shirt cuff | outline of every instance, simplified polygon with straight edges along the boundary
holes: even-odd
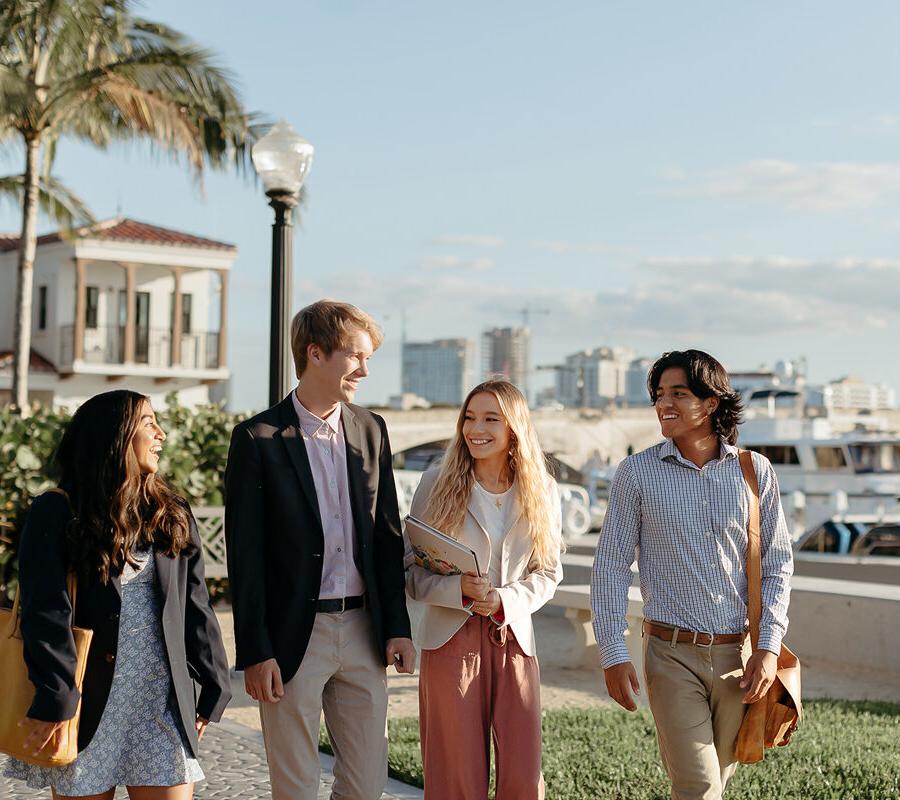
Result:
[[[609,668],[618,664],[632,661],[623,637],[603,645],[599,649],[602,669]]]
[[[783,636],[783,632],[773,629],[769,629],[760,632],[758,643],[758,649],[768,650],[776,655],[780,654],[781,647]]]

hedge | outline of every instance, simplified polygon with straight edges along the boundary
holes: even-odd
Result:
[[[13,596],[16,586],[16,544],[32,499],[55,484],[52,468],[52,456],[70,417],[67,412],[38,406],[29,417],[21,417],[8,406],[0,409],[0,598]],[[231,430],[247,414],[230,414],[214,404],[189,409],[179,404],[173,392],[167,396],[165,408],[156,409],[158,419],[167,436],[160,463],[161,473],[176,491],[198,506],[223,504],[223,478]]]

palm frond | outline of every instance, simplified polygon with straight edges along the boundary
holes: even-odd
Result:
[[[65,231],[70,231],[77,226],[94,222],[95,220],[85,201],[60,181],[54,178],[40,180],[38,199],[40,208],[50,221],[58,225]],[[24,193],[24,175],[9,175],[0,177],[0,199],[21,206]]]

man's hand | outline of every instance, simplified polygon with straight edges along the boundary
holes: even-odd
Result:
[[[209,720],[199,716],[197,716],[195,723],[195,727],[197,734],[199,740],[201,740],[209,724]]]
[[[36,756],[49,745],[50,752],[54,752],[60,747],[67,744],[67,722],[47,722],[33,719],[26,717],[17,724],[26,729],[26,737],[24,741],[24,748],[31,751],[32,755]]]
[[[410,638],[390,638],[386,644],[386,660],[389,665],[393,664],[398,673],[413,674],[415,670],[416,656],[416,650]]]
[[[284,689],[277,661],[274,658],[249,666],[244,670],[245,682],[245,689],[252,699],[262,702],[277,703],[284,694]]]
[[[762,698],[771,686],[775,679],[777,666],[777,656],[772,652],[760,649],[754,652],[748,660],[739,686],[747,690],[743,698],[743,704],[753,704]]]
[[[471,607],[472,612],[484,616],[490,616],[497,613],[500,610],[502,603],[500,596],[496,589],[491,588],[487,594],[484,600],[475,601]]]
[[[626,710],[635,711],[637,707],[634,696],[640,694],[640,687],[637,674],[632,663],[628,661],[615,665],[604,670],[604,675],[608,693],[611,698]]]
[[[487,578],[465,574],[461,576],[461,590],[463,595],[478,601],[484,600],[487,596],[491,589],[490,583]]]

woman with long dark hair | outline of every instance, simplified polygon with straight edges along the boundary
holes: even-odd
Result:
[[[550,475],[523,395],[511,382],[496,380],[476,385],[462,405],[454,436],[438,469],[425,473],[412,500],[411,514],[474,549],[484,575],[435,575],[413,562],[411,551],[407,557],[407,595],[425,605],[417,635],[422,654],[419,688],[421,739],[425,780],[425,795],[428,800],[482,800],[489,794],[491,741],[494,748],[497,800],[541,800],[544,796],[541,757],[540,681],[531,616],[552,598],[563,575],[560,557],[562,547],[560,494],[556,483]]]
[[[200,538],[187,501],[175,494],[158,474],[160,454],[165,437],[146,396],[121,389],[93,396],[76,411],[55,454],[62,492],[49,492],[34,499],[20,542],[21,628],[27,666],[37,694],[23,724],[36,753],[63,734],[61,722],[72,718],[80,706],[77,760],[65,767],[39,768],[11,758],[4,772],[36,788],[51,786],[55,800],[71,797],[112,799],[117,785],[126,785],[133,800],[190,800],[194,782],[204,777],[197,760],[198,743],[209,721],[218,721],[230,698],[228,663],[220,631],[206,591]],[[71,624],[93,630],[81,694],[74,685],[75,654]],[[68,573],[78,576],[74,614],[66,586]],[[196,701],[193,680],[201,686]]]

